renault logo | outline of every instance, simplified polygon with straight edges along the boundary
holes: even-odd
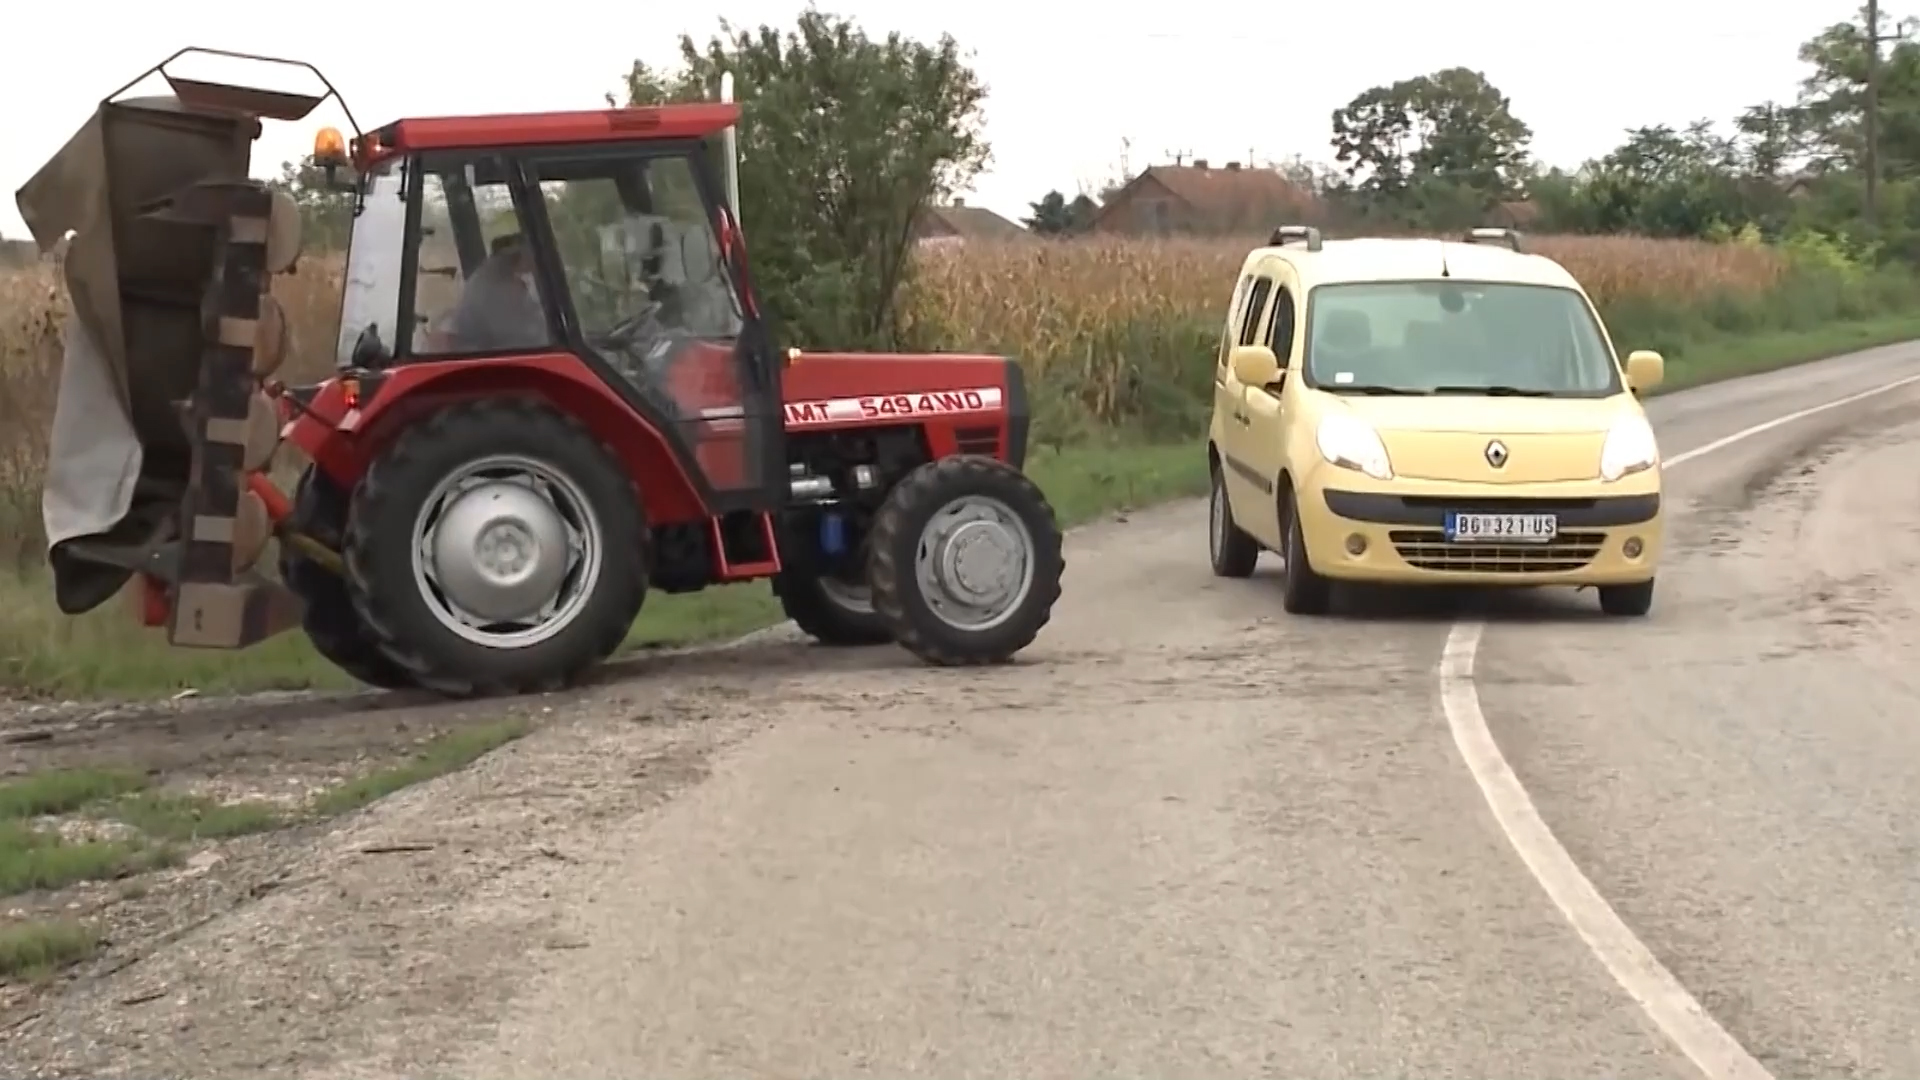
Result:
[[[1487,445],[1484,452],[1485,460],[1494,468],[1502,468],[1507,461],[1509,456],[1508,448],[1500,441],[1495,440]]]

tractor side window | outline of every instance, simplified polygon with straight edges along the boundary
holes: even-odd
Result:
[[[581,336],[588,347],[680,430],[712,485],[721,490],[750,489],[760,482],[744,443],[744,395],[739,344],[744,316],[720,253],[711,209],[690,156],[645,152],[533,161],[529,166],[538,186]]]
[[[506,170],[496,158],[484,158],[429,169],[423,177],[417,273],[415,277],[413,353],[424,356],[536,351],[552,347],[553,337],[537,278],[532,247],[525,242],[520,217],[512,198]]]

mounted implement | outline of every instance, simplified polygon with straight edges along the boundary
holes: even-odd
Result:
[[[933,664],[1000,663],[1035,640],[1059,594],[1062,543],[1051,507],[1021,471],[1029,424],[1020,368],[1001,357],[815,354],[775,348],[750,281],[734,193],[732,101],[654,108],[404,120],[347,138],[323,128],[314,159],[353,191],[354,214],[333,375],[316,385],[289,388],[275,377],[290,347],[270,276],[292,270],[299,256],[299,208],[246,175],[260,119],[301,120],[334,92],[307,97],[174,78],[162,63],[172,96],[109,102],[19,194],[23,215],[43,248],[72,231],[66,270],[74,301],[45,505],[59,604],[71,614],[97,607],[137,575],[148,594],[147,617],[180,646],[242,648],[299,622],[320,652],[365,683],[462,695],[542,689],[571,682],[617,649],[650,590],[681,592],[765,577],[799,626],[829,645],[898,642]],[[282,439],[311,461],[290,497],[266,479]],[[279,537],[279,574],[258,572],[268,537]]]

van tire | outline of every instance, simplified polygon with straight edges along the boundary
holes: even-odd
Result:
[[[1283,609],[1291,614],[1320,615],[1329,611],[1331,598],[1331,581],[1314,571],[1310,563],[1293,491],[1290,487],[1284,493],[1282,501],[1285,547],[1285,572],[1283,592]]]

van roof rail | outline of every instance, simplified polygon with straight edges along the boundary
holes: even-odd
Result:
[[[1471,229],[1461,240],[1465,243],[1478,243],[1497,242],[1505,244],[1516,253],[1524,253],[1522,236],[1517,230],[1503,227],[1482,227]]]
[[[1275,228],[1271,234],[1268,242],[1270,246],[1282,246],[1290,241],[1303,240],[1309,252],[1318,252],[1322,249],[1323,241],[1321,231],[1314,227],[1301,225],[1285,225]]]

